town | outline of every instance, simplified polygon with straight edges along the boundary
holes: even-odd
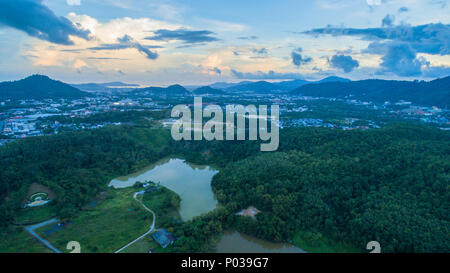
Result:
[[[168,111],[176,104],[189,101],[189,97],[174,96],[169,99],[165,96],[156,98],[150,94],[128,94],[118,93],[75,99],[35,99],[14,101],[9,99],[0,102],[0,145],[22,138],[55,134],[66,131],[73,131],[98,128],[119,125],[133,121],[118,117],[128,112],[150,117],[152,113],[161,113],[166,116],[158,121],[162,124],[172,123],[176,121],[170,118]],[[221,106],[223,110],[234,101],[239,101],[257,105],[280,105],[280,120],[278,124],[280,128],[293,127],[322,127],[349,130],[359,129],[364,130],[378,128],[389,121],[398,120],[407,120],[430,124],[444,130],[450,130],[450,111],[435,106],[431,107],[414,105],[408,101],[386,102],[380,105],[372,102],[354,100],[350,98],[344,99],[269,94],[254,96],[241,96],[237,94],[218,94],[205,96],[205,105],[216,104]]]

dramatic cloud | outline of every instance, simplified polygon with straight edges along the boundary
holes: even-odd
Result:
[[[417,53],[424,53],[434,55],[450,55],[450,25],[439,24],[430,24],[415,26],[402,25],[377,28],[356,29],[354,28],[337,28],[331,27],[314,29],[303,33],[314,35],[328,34],[334,36],[356,36],[371,42],[367,49],[363,50],[364,53],[383,55],[380,72],[392,72],[399,76],[411,76],[420,75],[424,64],[426,64],[426,60],[417,58]]]
[[[341,69],[346,73],[348,73],[352,71],[359,66],[359,61],[355,60],[350,56],[340,55],[334,55],[329,61],[330,65],[335,68],[340,69]]]
[[[310,57],[303,57],[300,53],[302,52],[302,48],[298,48],[292,52],[291,55],[292,61],[295,66],[299,67],[304,64],[306,64],[312,61],[312,58]]]
[[[44,5],[42,0],[0,0],[0,26],[3,25],[11,27],[22,31],[31,36],[57,44],[72,45],[73,43],[70,39],[69,35],[76,36],[85,39],[89,39],[90,32],[82,29],[78,26],[74,25],[71,21],[64,17],[57,17],[49,8]]]
[[[137,50],[145,55],[148,59],[152,59],[153,60],[158,58],[158,54],[156,52],[152,52],[149,48],[159,48],[159,46],[144,46],[142,45],[131,37],[127,35],[125,35],[122,37],[117,39],[118,43],[114,44],[103,44],[99,46],[95,47],[91,47],[87,49],[94,50],[119,50],[133,48],[137,49]]]
[[[330,27],[314,29],[309,31],[303,32],[304,34],[319,35],[328,34],[334,36],[358,36],[365,40],[370,41],[388,40],[406,42],[410,44],[412,48],[418,52],[422,53],[446,55],[450,53],[450,25],[438,23],[439,24],[430,24],[415,26],[401,25],[392,27],[359,29],[351,28],[338,28]]]
[[[387,14],[382,20],[382,27],[392,27],[394,24],[395,17],[393,15]]]
[[[197,31],[193,31],[185,29],[171,30],[163,29],[159,29],[161,30],[154,31],[155,36],[144,38],[148,40],[163,41],[167,41],[176,40],[181,41],[187,44],[195,44],[219,41],[219,39],[210,35],[216,34],[212,32],[205,30]]]
[[[294,79],[304,79],[303,75],[298,73],[280,73],[273,71],[265,72],[259,71],[254,73],[248,72],[240,72],[235,70],[231,70],[231,72],[235,77],[239,79],[258,80],[273,80]]]
[[[416,76],[421,74],[422,65],[428,65],[424,59],[418,59],[415,51],[408,43],[400,42],[392,42],[390,43],[372,43],[370,47],[367,51],[376,54],[385,55],[382,57],[381,68],[381,72],[393,72],[399,76]]]

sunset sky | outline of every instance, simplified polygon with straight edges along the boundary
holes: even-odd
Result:
[[[450,2],[443,0],[320,0],[313,1],[285,0],[278,1],[260,0],[35,0],[0,0],[0,80],[15,80],[36,73],[44,74],[56,79],[71,83],[120,81],[148,85],[167,85],[177,83],[187,85],[199,85],[222,81],[307,79],[314,80],[333,75],[354,79],[378,78],[389,79],[430,79],[450,75]]]

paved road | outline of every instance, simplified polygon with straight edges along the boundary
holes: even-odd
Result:
[[[37,239],[47,247],[53,251],[57,253],[62,253],[61,251],[57,249],[47,241],[38,235],[34,230],[39,228],[53,223],[58,222],[58,220],[54,218],[44,222],[37,224],[25,227],[25,228],[31,235]]]
[[[113,253],[119,253],[136,242],[140,240],[154,231],[155,227],[156,218],[156,214],[150,209],[144,205],[141,201],[137,199],[138,192],[136,192],[133,196],[134,199],[142,205],[144,209],[153,214],[153,222],[149,230],[150,231],[148,231],[139,237],[134,240],[123,247]]]

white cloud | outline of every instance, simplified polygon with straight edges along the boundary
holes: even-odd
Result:
[[[82,60],[78,59],[74,62],[73,66],[75,69],[79,69],[88,65]]]
[[[135,39],[141,41],[150,34],[149,32],[161,29],[174,29],[182,27],[180,26],[166,23],[162,21],[145,18],[129,18],[131,17],[118,18],[105,22],[100,22],[96,19],[87,15],[79,15],[72,12],[67,16],[72,22],[80,24],[84,28],[89,30],[96,38],[97,42],[110,43],[116,42],[117,38],[122,37],[125,35],[129,35]]]
[[[382,4],[382,0],[366,0],[367,4],[371,6],[377,6]]]
[[[67,4],[71,6],[77,6],[81,5],[81,0],[66,0]]]
[[[248,28],[247,26],[242,24],[236,23],[217,20],[207,19],[201,18],[197,18],[198,23],[201,25],[208,26],[208,29],[219,32],[241,32],[247,30]]]

